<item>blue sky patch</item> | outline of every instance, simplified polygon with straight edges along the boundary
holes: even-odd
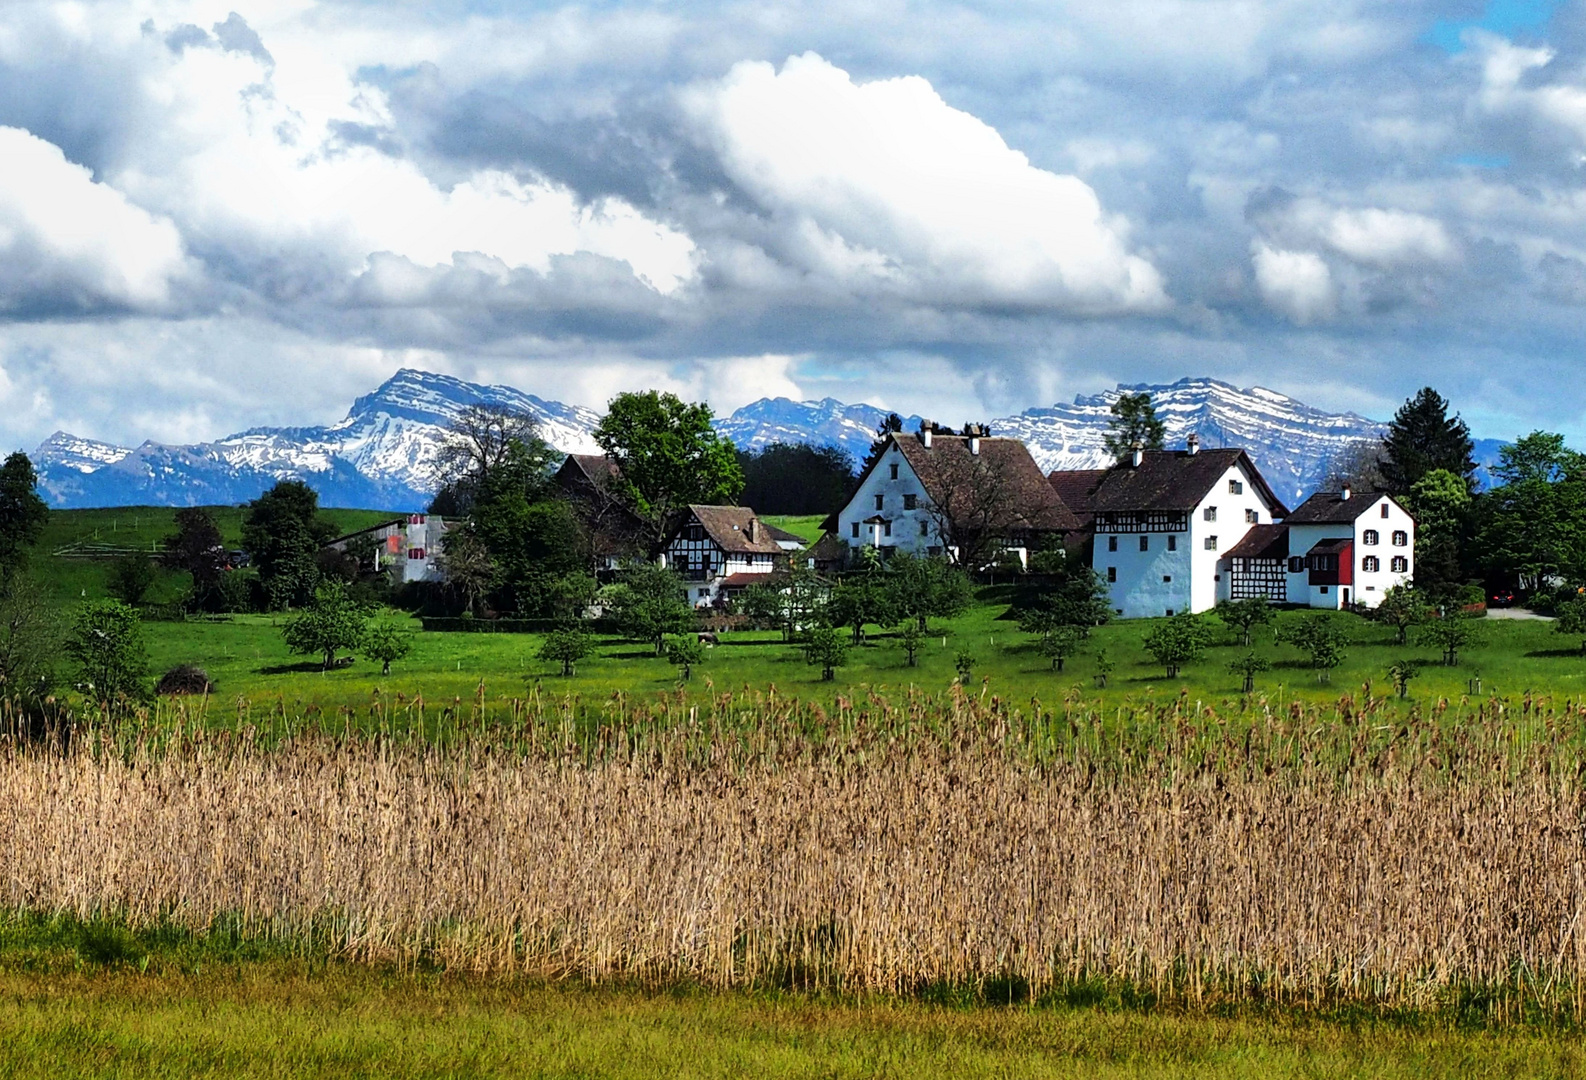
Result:
[[[1451,55],[1462,52],[1465,47],[1462,37],[1463,31],[1473,28],[1484,29],[1503,36],[1511,36],[1520,31],[1540,31],[1546,27],[1557,5],[1557,0],[1489,0],[1483,16],[1478,20],[1439,20],[1428,34],[1428,40]]]

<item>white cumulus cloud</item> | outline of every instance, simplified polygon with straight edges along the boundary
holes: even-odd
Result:
[[[173,223],[131,204],[123,193],[94,179],[89,170],[68,160],[60,148],[22,129],[0,126],[0,302],[9,307],[34,305],[78,309],[104,306],[157,308],[169,301],[171,282],[185,271],[182,238]]]
[[[779,72],[767,62],[741,62],[722,80],[687,92],[685,107],[735,183],[787,227],[781,254],[809,271],[839,278],[861,291],[873,289],[918,301],[975,306],[1025,306],[1091,315],[1160,310],[1169,304],[1155,266],[1126,247],[1127,222],[1105,213],[1095,192],[1079,178],[1038,169],[981,119],[949,106],[924,78],[910,76],[859,83],[819,56],[808,53],[788,59]]]
[[[1269,306],[1285,315],[1298,324],[1304,325],[1331,317],[1336,307],[1336,293],[1328,265],[1317,253],[1310,251],[1292,251],[1273,248],[1258,240],[1253,246],[1253,263],[1258,289]]]

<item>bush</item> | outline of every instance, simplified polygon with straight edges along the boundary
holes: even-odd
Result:
[[[182,664],[171,668],[162,675],[155,688],[156,695],[185,695],[189,694],[204,695],[213,692],[214,686],[203,668],[190,664]]]

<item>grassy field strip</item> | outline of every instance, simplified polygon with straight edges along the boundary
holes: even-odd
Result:
[[[1576,1036],[1523,1030],[1498,1033],[1387,1023],[1160,1015],[1085,1009],[956,1009],[907,1003],[823,1001],[728,994],[672,994],[394,977],[342,970],[312,977],[260,964],[193,976],[151,977],[120,973],[46,977],[0,973],[0,1075],[55,1077],[613,1077],[922,1077],[1225,1078],[1578,1076],[1586,1063]]]

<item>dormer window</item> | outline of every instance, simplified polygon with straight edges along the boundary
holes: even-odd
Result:
[[[1228,490],[1230,494],[1239,495],[1243,493],[1243,486],[1242,481],[1234,479],[1228,480]]]
[[[1207,506],[1203,512],[1203,519],[1208,522],[1213,522],[1217,521],[1217,508],[1214,506]]]

